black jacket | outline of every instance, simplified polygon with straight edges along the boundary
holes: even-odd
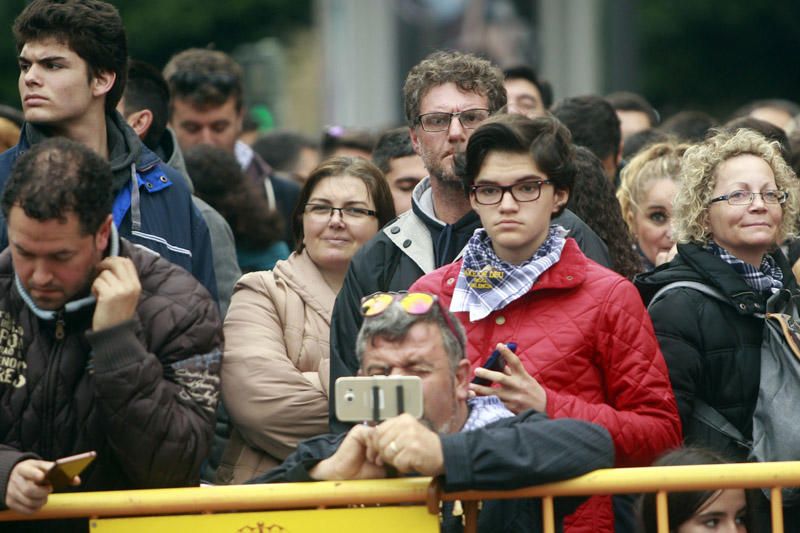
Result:
[[[0,370],[0,509],[5,501],[6,483],[15,464],[24,458],[37,457],[50,460],[92,450],[97,451],[97,459],[81,475],[82,485],[74,490],[85,491],[185,486],[198,484],[200,465],[209,452],[218,393],[222,335],[217,307],[206,290],[184,270],[123,240],[119,254],[132,258],[143,286],[135,318],[106,330],[91,332],[94,303],[70,311],[60,311],[58,320],[39,318],[16,285],[9,249],[0,254]],[[58,340],[55,331],[63,326],[64,338]]]
[[[449,434],[441,437],[445,465],[444,486],[445,491],[480,490],[505,490],[558,481],[578,476],[600,468],[611,468],[614,463],[613,446],[608,432],[600,426],[572,419],[549,420],[545,415],[529,410],[515,417],[507,418],[473,431]],[[509,533],[541,532],[541,502],[537,500],[493,500],[485,502],[479,516],[478,532]],[[308,471],[319,462],[335,453],[346,434],[323,435],[302,442],[294,453],[280,466],[264,475],[254,479],[250,483],[311,481]],[[556,518],[559,525],[563,517],[573,511],[584,500],[577,498],[555,499]],[[462,532],[461,520],[457,517],[443,516],[442,532]]]
[[[752,418],[758,394],[760,375],[760,352],[764,320],[754,315],[765,312],[766,295],[753,290],[731,266],[696,244],[678,245],[678,255],[670,262],[649,273],[637,276],[635,283],[647,305],[659,288],[676,281],[696,281],[717,289],[730,300],[728,304],[689,288],[675,288],[665,293],[649,310],[661,349],[666,361],[684,429],[684,438],[688,442],[716,449],[736,459],[745,459],[748,452],[722,435],[692,421],[694,398],[700,398],[720,413],[737,428],[746,439],[752,439]],[[798,288],[785,257],[779,250],[773,254],[784,275],[784,287],[796,292]]]

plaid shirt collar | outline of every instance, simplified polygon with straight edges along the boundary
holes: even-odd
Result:
[[[494,311],[502,309],[528,292],[541,274],[557,263],[566,242],[567,230],[553,223],[550,227],[548,236],[530,260],[520,265],[513,265],[501,260],[495,253],[491,245],[491,240],[483,228],[477,229],[467,245],[450,306],[451,312],[469,312],[469,319],[473,322],[484,318]]]
[[[783,288],[783,273],[776,263],[773,257],[768,254],[764,254],[759,269],[737,258],[711,239],[706,246],[705,249],[725,262],[733,267],[736,272],[741,275],[747,285],[758,292],[770,294]]]

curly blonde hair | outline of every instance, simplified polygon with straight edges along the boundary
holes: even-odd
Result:
[[[742,128],[735,131],[718,131],[703,142],[688,148],[682,160],[681,180],[674,204],[673,217],[673,237],[678,243],[698,242],[706,244],[710,238],[708,227],[708,208],[716,182],[716,171],[720,164],[734,157],[750,154],[760,158],[768,164],[773,172],[777,188],[788,193],[787,199],[782,205],[782,219],[777,236],[777,244],[795,234],[800,206],[799,192],[796,175],[782,157],[780,147],[777,141],[769,141],[762,135],[752,130]]]
[[[640,205],[645,199],[654,181],[665,179],[669,179],[675,182],[679,181],[681,159],[689,145],[685,144],[679,144],[675,141],[666,141],[651,145],[638,153],[622,170],[620,174],[620,186],[616,193],[624,219],[628,226],[629,231],[633,234],[633,225],[636,213],[640,211]]]

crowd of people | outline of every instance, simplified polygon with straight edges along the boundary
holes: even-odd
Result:
[[[23,514],[37,513],[54,489],[49,472],[58,458],[94,450],[98,458],[61,490],[84,491],[227,484],[380,478],[398,473],[441,476],[445,490],[505,489],[568,479],[598,468],[749,461],[760,385],[764,312],[775,294],[797,297],[800,136],[798,105],[782,100],[753,101],[724,124],[690,110],[663,121],[643,96],[626,92],[555,99],[550,85],[526,65],[502,70],[474,54],[435,51],[411,68],[403,86],[405,123],[380,132],[327,128],[319,142],[297,132],[275,131],[247,138],[242,67],[221,50],[193,49],[177,52],[162,69],[128,57],[124,25],[115,7],[100,0],[32,0],[12,27],[19,55],[21,112],[4,106],[0,123],[0,189],[0,505]],[[759,492],[732,489],[669,495],[670,531],[760,531],[769,524],[768,500]],[[400,375],[421,378],[422,419],[404,413],[377,424],[353,424],[337,418],[335,384],[340,377]],[[556,522],[569,532],[655,532],[654,498],[618,495],[556,500]],[[478,531],[537,531],[541,520],[539,504],[525,499],[484,502]],[[442,531],[461,531],[461,513],[449,502],[441,510]],[[786,504],[786,531],[800,529],[800,508]],[[65,521],[58,530],[85,530],[86,522]],[[18,530],[37,530],[37,524],[19,521]],[[486,368],[493,350],[502,363]]]

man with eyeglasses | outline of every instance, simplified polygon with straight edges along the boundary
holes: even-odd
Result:
[[[127,76],[127,41],[122,20],[115,6],[99,0],[59,2],[37,0],[30,3],[15,20],[13,31],[17,47],[20,72],[18,85],[25,120],[19,144],[0,156],[0,190],[4,186],[18,157],[35,145],[50,137],[65,137],[89,147],[109,162],[114,173],[114,222],[121,236],[156,253],[191,272],[215,298],[217,294],[208,228],[204,220],[192,203],[190,193],[181,176],[144,145],[115,108],[123,93]],[[0,251],[7,246],[6,222],[0,218]]]
[[[354,256],[343,286],[338,295],[331,322],[331,384],[340,376],[354,375],[358,369],[353,342],[362,323],[358,310],[361,297],[375,292],[405,290],[420,277],[456,259],[481,222],[472,210],[456,169],[456,156],[464,152],[468,139],[479,124],[506,104],[503,73],[488,61],[469,54],[439,51],[430,55],[409,71],[403,90],[405,114],[413,147],[422,159],[429,175],[416,186],[412,195],[412,207],[387,226]],[[606,247],[600,238],[574,214],[565,210],[558,222],[569,230],[587,256],[607,267],[611,264]],[[342,431],[350,426],[337,420],[335,413],[335,398],[330,396],[330,421],[332,430]]]
[[[245,173],[264,194],[271,209],[278,209],[285,222],[284,240],[293,248],[294,242],[291,226],[291,214],[299,196],[299,185],[290,180],[276,176],[270,166],[248,145],[240,140],[244,116],[244,104],[243,73],[241,66],[228,55],[220,51],[204,49],[187,49],[173,56],[165,66],[163,74],[169,85],[171,95],[170,124],[176,135],[181,148],[184,152],[198,144],[208,144],[225,150],[235,155]]]
[[[474,489],[509,489],[571,478],[613,464],[613,446],[606,430],[594,424],[566,418],[552,420],[531,410],[514,417],[495,396],[468,398],[469,364],[465,356],[465,333],[459,321],[440,305],[436,297],[426,293],[379,293],[365,298],[361,310],[364,320],[356,345],[361,375],[417,376],[422,380],[423,400],[423,418],[420,422],[407,413],[390,419],[376,426],[359,425],[340,435],[323,435],[307,440],[280,466],[250,483],[362,479],[388,477],[387,465],[401,473],[443,477],[444,489],[452,491]],[[541,504],[532,500],[485,501],[479,517],[478,530],[484,532],[515,532],[538,531],[541,523]],[[442,531],[461,531],[460,505],[447,502],[442,507]],[[556,521],[576,508],[579,499],[556,500]]]

